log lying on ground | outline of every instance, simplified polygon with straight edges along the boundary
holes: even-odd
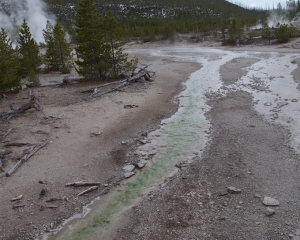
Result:
[[[21,115],[26,111],[32,108],[34,108],[37,110],[42,112],[45,117],[47,117],[46,116],[43,111],[43,109],[40,103],[39,102],[39,97],[35,94],[30,91],[29,94],[30,100],[29,102],[24,104],[18,108],[17,109],[13,109],[12,105],[11,108],[11,110],[7,112],[4,112],[0,113],[0,116],[4,119],[11,119],[12,117],[16,117]]]
[[[28,153],[23,156],[10,170],[6,173],[6,177],[8,177],[14,172],[25,162],[32,156],[33,156],[35,152],[36,152],[45,146],[49,141],[47,140],[43,142],[39,145],[36,145],[28,149]]]
[[[91,92],[91,96],[90,94],[89,98],[94,98],[99,97],[112,92],[118,90],[123,87],[124,87],[133,82],[138,80],[139,79],[143,78],[147,81],[154,81],[155,79],[155,72],[151,72],[147,70],[147,68],[148,66],[145,67],[139,70],[139,72],[135,74],[131,77],[123,80],[117,81],[114,82],[101,85],[82,91],[82,93],[89,92]],[[99,93],[99,89],[110,85],[117,85],[117,86],[105,92]]]

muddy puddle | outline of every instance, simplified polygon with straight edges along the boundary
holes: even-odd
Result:
[[[137,153],[141,158],[148,161],[145,168],[127,181],[118,189],[108,196],[100,199],[84,211],[91,211],[88,215],[80,216],[78,220],[69,221],[58,235],[48,239],[96,239],[128,209],[138,202],[150,189],[164,182],[166,178],[176,171],[175,165],[180,162],[189,163],[193,161],[197,161],[201,158],[201,154],[209,139],[211,125],[205,114],[209,109],[207,96],[214,94],[221,97],[232,91],[246,91],[252,94],[254,98],[254,108],[269,121],[283,125],[290,130],[290,139],[293,147],[299,153],[300,133],[300,121],[299,117],[300,101],[300,95],[291,73],[298,65],[291,62],[298,56],[294,54],[247,52],[235,52],[204,48],[171,47],[158,50],[145,50],[145,54],[162,57],[182,62],[200,62],[203,68],[191,74],[189,80],[185,83],[186,89],[178,95],[179,109],[171,118],[163,120],[159,129],[148,134],[147,143],[138,148]],[[220,73],[220,67],[236,58],[246,58],[257,59],[257,61],[245,68],[246,73],[232,85],[223,86]],[[47,240],[52,233],[44,236]]]

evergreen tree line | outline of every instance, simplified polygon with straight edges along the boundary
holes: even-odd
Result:
[[[77,10],[75,28],[77,46],[75,48],[77,56],[74,62],[72,52],[70,45],[66,40],[66,33],[58,22],[54,25],[48,21],[43,32],[45,43],[46,51],[44,55],[40,55],[39,46],[32,36],[30,29],[25,19],[20,28],[16,47],[14,48],[12,42],[4,28],[1,28],[0,35],[0,92],[13,91],[18,92],[21,88],[21,79],[27,77],[29,87],[38,86],[39,82],[37,74],[40,70],[41,64],[45,64],[46,71],[59,71],[63,73],[69,73],[71,68],[74,67],[78,73],[86,79],[97,79],[114,78],[121,75],[128,76],[133,73],[136,68],[137,63],[137,59],[128,60],[128,55],[123,52],[122,46],[124,43],[122,29],[117,23],[112,12],[108,11],[104,17],[101,17],[99,12],[95,6],[94,0],[80,0]]]
[[[174,40],[177,33],[191,33],[189,32],[208,34],[214,33],[221,30],[224,25],[228,29],[231,23],[232,19],[238,19],[243,22],[244,26],[250,27],[257,24],[260,18],[267,18],[267,11],[255,9],[246,9],[231,3],[224,0],[188,0],[184,1],[174,0],[147,0],[143,1],[135,0],[95,0],[96,6],[103,16],[109,10],[113,12],[116,20],[123,29],[128,38],[138,38],[146,42],[155,40],[168,39]],[[49,4],[50,8],[64,26],[68,26],[71,34],[73,36],[70,26],[74,25],[75,13],[71,8],[67,8],[66,1],[62,0],[44,0]],[[78,5],[78,0],[69,0],[68,4]],[[75,41],[75,37],[72,39]]]

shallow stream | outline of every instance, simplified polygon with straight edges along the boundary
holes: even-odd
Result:
[[[222,97],[229,92],[243,90],[251,93],[254,97],[255,109],[269,121],[281,124],[287,127],[291,131],[290,140],[296,151],[300,152],[300,120],[299,116],[300,102],[300,95],[291,73],[298,65],[290,62],[297,58],[297,54],[246,52],[235,52],[205,48],[175,47],[169,47],[159,50],[147,49],[145,54],[163,57],[182,62],[198,62],[202,65],[201,69],[193,73],[185,84],[186,89],[178,95],[179,107],[178,111],[171,117],[162,121],[160,128],[148,134],[147,143],[138,148],[137,153],[141,156],[154,155],[145,168],[127,181],[123,187],[110,196],[108,200],[91,216],[86,216],[84,221],[78,219],[78,224],[69,226],[67,230],[58,239],[98,239],[99,234],[112,223],[127,209],[132,206],[151,188],[161,183],[171,174],[175,171],[175,164],[182,161],[191,162],[199,158],[209,139],[211,125],[205,114],[209,109],[206,96],[212,93]],[[231,85],[223,86],[220,73],[220,67],[235,58],[258,58],[257,62],[246,68],[247,74]]]

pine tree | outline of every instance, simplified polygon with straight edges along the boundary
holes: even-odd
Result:
[[[102,26],[103,22],[99,15],[99,11],[95,8],[94,0],[81,0],[77,9],[76,22],[75,24],[76,38],[78,46],[76,47],[77,57],[78,60],[74,62],[77,64],[76,69],[78,73],[86,78],[97,78],[104,79],[111,68],[111,62],[110,47],[105,41],[105,35]]]
[[[18,42],[19,46],[19,52],[21,55],[20,61],[21,73],[26,76],[29,72],[31,69],[36,72],[38,71],[38,67],[39,67],[41,63],[41,59],[39,55],[39,50],[38,46],[36,42],[33,38],[31,34],[30,29],[25,19],[24,18],[23,24],[22,24],[20,29],[19,30],[19,38]]]
[[[124,42],[122,38],[122,29],[117,23],[112,12],[108,11],[104,19],[104,27],[106,35],[106,40],[110,46],[110,50],[112,65],[112,72],[111,77],[115,77],[119,76],[123,74],[127,76],[132,74],[136,68],[137,63],[137,59],[128,60],[128,54],[124,53],[123,50],[122,46]]]
[[[56,63],[55,56],[54,38],[53,33],[53,26],[50,21],[47,21],[46,27],[47,28],[43,29],[43,35],[46,45],[46,52],[44,57],[44,61],[46,66],[46,69],[50,71],[58,70],[58,67]]]
[[[70,45],[66,40],[66,35],[61,26],[58,22],[55,25],[53,30],[54,40],[56,48],[56,52],[58,53],[59,61],[59,70],[64,73],[68,73],[70,72],[71,64],[71,49]]]
[[[12,47],[12,43],[10,39],[8,38],[7,33],[3,28],[1,28],[0,35],[0,92],[5,92],[10,90],[17,91],[21,89],[21,85],[20,82],[21,78],[18,74],[18,62],[15,55],[14,51]]]
[[[56,23],[54,27],[53,26],[48,20],[46,27],[43,31],[43,33],[47,48],[45,56],[45,63],[48,70],[57,71],[63,71],[61,72],[66,73],[70,72],[71,64],[71,51],[70,44],[66,41],[65,37],[65,33],[59,23]]]

